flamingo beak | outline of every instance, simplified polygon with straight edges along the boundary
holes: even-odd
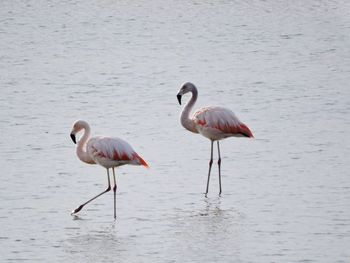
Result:
[[[181,100],[182,96],[179,94],[178,93],[177,98],[180,105],[181,105]]]
[[[76,143],[76,139],[75,134],[71,133],[70,136],[72,140],[74,143],[75,145]]]

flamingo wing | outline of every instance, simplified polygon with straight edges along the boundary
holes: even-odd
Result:
[[[147,163],[134,151],[130,144],[123,140],[119,138],[103,137],[96,137],[90,139],[87,145],[87,150],[94,160],[96,159],[97,162],[101,162],[101,160],[107,160],[113,162],[117,162],[121,164],[127,164],[142,165],[148,167]]]
[[[220,133],[224,135],[224,137],[234,136],[238,136],[253,137],[253,135],[249,128],[237,118],[235,114],[229,109],[220,107],[206,107],[201,109],[194,113],[193,118],[196,125],[199,129],[201,131],[205,130],[210,132],[210,130],[215,131],[215,133]]]

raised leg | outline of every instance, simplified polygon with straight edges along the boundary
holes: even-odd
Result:
[[[86,202],[81,205],[71,212],[71,215],[78,213],[84,206],[92,201],[98,197],[111,190],[110,182],[109,169],[107,169],[108,185],[107,189],[101,193],[90,199]]]
[[[219,196],[220,196],[222,192],[221,179],[221,161],[220,150],[219,141],[217,141],[218,153],[218,162],[219,178]]]
[[[214,141],[211,141],[211,155],[209,163],[209,168],[207,182],[207,184],[205,196],[206,198],[208,193],[209,188],[209,184],[211,169],[213,161],[213,145]]]
[[[114,219],[116,219],[116,195],[117,187],[115,173],[114,166],[112,169],[113,173],[114,185],[113,189],[114,195]]]

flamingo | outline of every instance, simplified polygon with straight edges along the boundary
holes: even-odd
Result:
[[[219,141],[229,137],[246,137],[253,138],[253,135],[249,128],[237,118],[235,114],[229,109],[221,107],[203,107],[198,110],[190,117],[190,113],[198,97],[198,91],[195,85],[189,82],[182,85],[177,95],[177,98],[180,105],[182,96],[187,93],[192,93],[192,96],[182,111],[180,119],[182,126],[193,133],[198,133],[211,140],[211,152],[210,156],[209,167],[205,197],[207,197],[208,192],[211,169],[213,161],[213,147],[214,141],[217,141],[218,157],[219,187],[219,196],[222,192],[221,179],[221,161]]]
[[[114,168],[120,166],[128,164],[135,165],[141,165],[148,168],[148,164],[139,156],[127,142],[119,138],[103,137],[96,137],[90,138],[90,125],[85,121],[79,120],[74,123],[70,136],[74,143],[77,144],[76,153],[79,159],[84,162],[90,164],[98,164],[107,169],[108,186],[105,191],[95,196],[79,206],[71,212],[72,215],[78,213],[84,206],[100,196],[111,190],[110,176],[109,169],[112,168],[114,184],[113,190],[114,194],[114,219],[116,219],[116,193],[117,187]],[[82,130],[85,130],[80,140],[76,143],[76,134]]]

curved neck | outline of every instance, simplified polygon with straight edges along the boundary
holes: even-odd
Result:
[[[86,163],[93,164],[95,163],[91,157],[89,155],[86,150],[86,143],[90,136],[90,128],[88,125],[84,125],[84,133],[80,140],[78,141],[76,151],[78,158],[82,161]]]
[[[188,130],[194,133],[198,133],[197,129],[195,127],[194,121],[190,118],[190,114],[194,104],[195,104],[196,101],[198,96],[198,92],[196,88],[194,88],[191,90],[192,96],[191,98],[185,106],[181,114],[181,124]]]

